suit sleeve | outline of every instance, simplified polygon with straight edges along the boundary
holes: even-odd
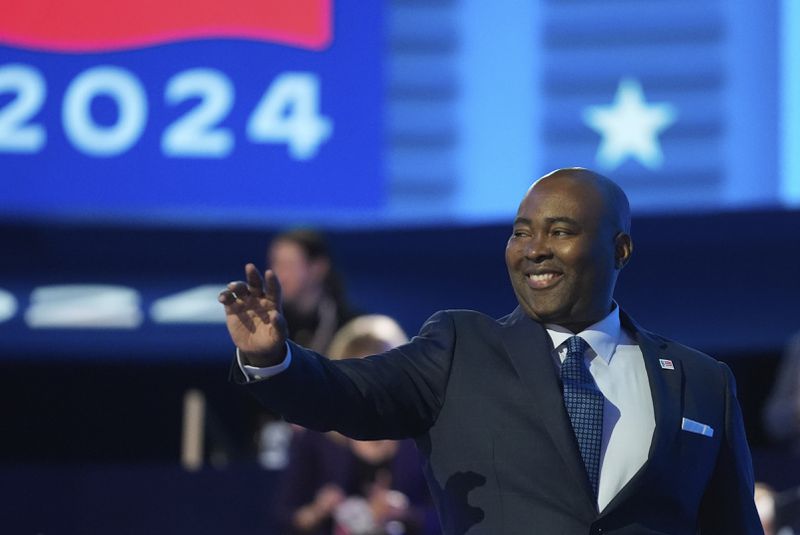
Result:
[[[699,522],[701,535],[763,535],[763,530],[754,504],[754,478],[750,453],[746,438],[741,411],[736,395],[735,380],[731,371],[725,363],[719,363],[725,382],[725,417],[724,434],[715,468],[700,506]]]
[[[452,360],[456,335],[451,314],[439,311],[424,324],[419,334],[408,343],[385,353],[364,358],[334,361],[292,343],[292,362],[287,370],[266,380],[244,384],[265,406],[279,413],[288,421],[319,431],[335,430],[357,439],[394,439],[414,437],[423,433],[434,423],[442,403]],[[230,371],[233,382],[242,383],[246,381],[235,363]]]

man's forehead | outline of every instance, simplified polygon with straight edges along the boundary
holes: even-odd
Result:
[[[519,210],[546,207],[552,204],[560,204],[566,207],[587,209],[604,205],[605,201],[603,194],[596,185],[580,180],[575,181],[568,178],[543,181],[537,181],[528,191],[520,204]]]
[[[550,177],[554,180],[543,181],[539,180],[529,189],[518,208],[514,224],[534,221],[549,224],[555,222],[569,222],[582,226],[589,224],[599,225],[607,213],[607,208],[605,199],[601,192],[593,184],[580,180],[574,181],[565,176],[565,181],[559,177]]]
[[[586,223],[592,222],[597,225],[608,224],[626,233],[630,232],[630,212],[628,200],[621,188],[608,178],[588,169],[580,168],[564,168],[548,174],[539,179],[529,188],[518,207],[517,216],[540,219],[565,215]]]

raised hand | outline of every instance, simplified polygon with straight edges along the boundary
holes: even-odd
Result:
[[[250,263],[245,266],[246,282],[240,281],[231,282],[219,295],[218,299],[225,307],[227,327],[230,335],[245,361],[251,365],[263,367],[279,364],[285,357],[286,353],[287,326],[282,311],[280,284],[275,274],[270,270],[265,271],[263,280],[254,264]]]
[[[347,498],[343,490],[335,484],[330,483],[323,486],[317,493],[313,501],[295,511],[292,518],[292,523],[296,531],[303,532],[310,532],[319,528],[321,524],[329,519],[336,508],[340,504]]]

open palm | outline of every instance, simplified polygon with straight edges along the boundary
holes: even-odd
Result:
[[[245,266],[246,281],[236,281],[229,283],[219,296],[219,301],[225,306],[226,322],[229,333],[234,343],[249,363],[258,366],[267,366],[280,363],[285,356],[285,344],[287,337],[287,329],[282,310],[280,284],[275,273],[268,269],[262,278],[254,264],[250,263]]]

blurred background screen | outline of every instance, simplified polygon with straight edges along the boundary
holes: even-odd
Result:
[[[515,305],[501,264],[501,250],[519,198],[533,179],[559,166],[586,166],[612,176],[629,193],[636,219],[682,218],[689,230],[676,241],[673,224],[648,223],[655,235],[633,234],[663,251],[688,244],[721,264],[727,261],[734,232],[797,238],[785,225],[756,231],[747,213],[779,213],[800,204],[800,19],[796,2],[582,1],[493,2],[437,0],[398,0],[386,3],[327,0],[208,2],[120,2],[3,2],[0,36],[0,225],[3,252],[0,270],[0,358],[18,358],[21,350],[58,358],[113,358],[119,355],[224,358],[228,347],[216,294],[246,260],[262,263],[271,232],[307,224],[330,232],[351,291],[363,309],[391,312],[412,333],[435,309],[459,304],[501,315]],[[745,328],[718,335],[684,325],[664,306],[655,325],[711,348],[778,344],[791,322],[754,334]],[[449,259],[443,247],[468,231],[469,266],[433,275]],[[640,256],[640,274],[665,266],[677,257]],[[733,271],[712,261],[709,269],[740,281],[748,264]],[[628,307],[636,309],[640,276],[630,275]],[[464,285],[481,286],[471,301],[459,302]],[[738,305],[747,304],[723,285],[716,293]],[[701,298],[696,310],[716,310],[720,301]],[[760,300],[785,288],[763,288]],[[707,284],[691,276],[682,284]],[[489,287],[474,283],[490,277]]]
[[[5,220],[211,225],[312,223],[325,226],[371,221],[386,225],[507,221],[515,200],[534,177],[554,168],[577,164],[612,174],[627,191],[638,214],[796,205],[800,199],[796,182],[798,90],[797,9],[794,2],[520,1],[502,7],[479,2],[411,1],[390,5],[319,0],[253,2],[242,0],[222,9],[214,2],[194,1],[190,17],[177,3],[9,2],[0,25],[0,162],[4,183],[0,216]]]

